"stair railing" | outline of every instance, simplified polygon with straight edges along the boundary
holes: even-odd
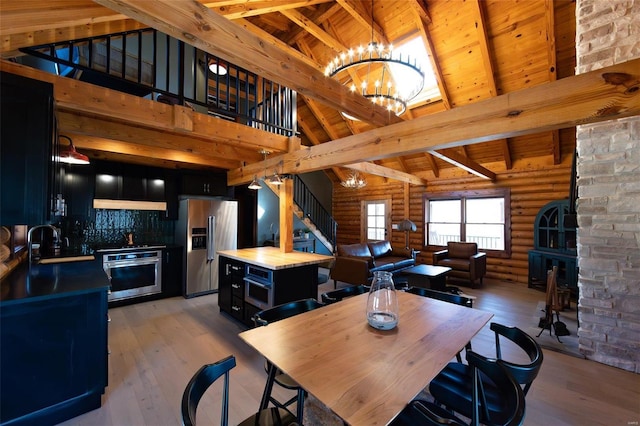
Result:
[[[330,243],[335,251],[337,236],[337,223],[331,215],[321,204],[298,175],[294,175],[294,202],[302,209],[304,216],[310,220]]]

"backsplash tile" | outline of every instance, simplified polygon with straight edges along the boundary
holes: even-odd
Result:
[[[103,246],[112,246],[123,245],[127,243],[127,233],[133,233],[133,243],[138,244],[172,244],[174,240],[174,221],[163,220],[161,216],[165,212],[158,211],[95,209],[94,214],[95,219],[81,223],[77,222],[71,226],[69,234],[71,244],[77,246],[87,246],[94,249]]]

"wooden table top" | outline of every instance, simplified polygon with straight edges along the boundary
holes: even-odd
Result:
[[[394,330],[380,331],[368,326],[365,315],[367,294],[361,295],[261,327],[242,332],[239,336],[285,372],[336,414],[351,425],[384,425],[391,421],[437,374],[474,335],[492,318],[494,314],[403,292],[398,292],[400,310],[399,323]]]
[[[231,250],[223,250],[216,252],[220,255],[244,262],[274,270],[310,265],[328,263],[334,260],[332,256],[296,251],[285,253],[281,252],[278,247],[257,247]]]

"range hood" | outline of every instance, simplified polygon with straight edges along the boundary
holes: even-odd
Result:
[[[129,200],[107,199],[93,199],[93,208],[98,209],[134,210],[151,210],[166,211],[167,207],[167,202],[141,201]]]

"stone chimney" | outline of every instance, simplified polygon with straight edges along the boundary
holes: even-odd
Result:
[[[636,117],[577,127],[578,216],[579,308],[580,329],[578,333],[581,352],[588,358],[605,364],[640,373],[640,117]],[[576,6],[576,20],[577,74],[640,57],[640,2],[624,0],[578,0]]]

